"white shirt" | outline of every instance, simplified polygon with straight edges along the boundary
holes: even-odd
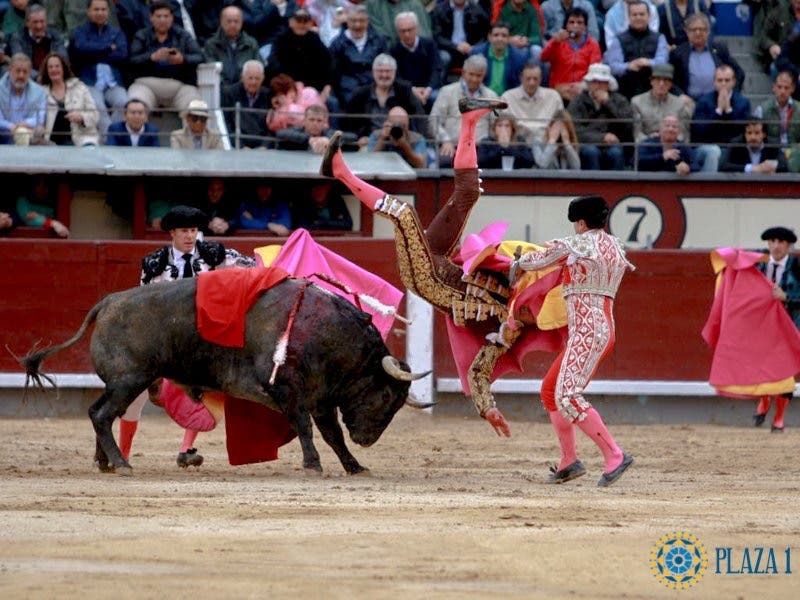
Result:
[[[788,259],[788,254],[780,261],[774,261],[771,257],[768,265],[766,275],[769,280],[779,284],[783,275]],[[774,279],[773,276],[773,271],[774,273]]]
[[[184,252],[179,250],[173,246],[171,247],[172,253],[172,263],[176,266],[178,270],[179,278],[181,278],[183,273],[186,261],[183,258]],[[192,254],[194,259],[194,249],[192,253],[185,253],[188,254]]]

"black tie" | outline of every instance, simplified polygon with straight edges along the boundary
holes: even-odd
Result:
[[[776,279],[778,264],[776,263],[772,263],[771,265],[772,269],[771,276],[771,281],[775,284],[777,279]]]
[[[192,254],[184,254],[182,257],[184,261],[183,278],[193,278],[192,262],[191,264],[192,258]]]

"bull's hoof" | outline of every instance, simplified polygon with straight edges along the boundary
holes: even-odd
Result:
[[[123,465],[125,466],[116,467],[115,471],[117,475],[125,477],[133,477],[133,468],[127,465]]]
[[[96,459],[95,458],[94,465],[101,473],[112,473],[115,471],[115,467],[107,462],[102,462]]]
[[[358,464],[356,467],[347,470],[348,474],[354,476],[371,477],[372,473],[369,469]]]
[[[322,476],[323,470],[321,466],[304,466],[303,469],[305,476],[317,477]]]

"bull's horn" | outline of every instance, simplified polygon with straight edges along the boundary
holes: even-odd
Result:
[[[391,355],[383,356],[382,362],[382,366],[387,373],[394,378],[401,381],[414,381],[425,377],[431,373],[431,371],[416,374],[409,371],[404,370],[397,359]]]
[[[436,400],[428,403],[429,402],[423,402],[419,400],[410,392],[406,400],[406,404],[411,407],[418,409],[424,409],[429,408],[437,404]]]

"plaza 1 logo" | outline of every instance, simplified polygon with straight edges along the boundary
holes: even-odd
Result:
[[[661,537],[651,550],[649,563],[652,572],[656,579],[670,589],[686,589],[695,585],[701,580],[708,567],[708,557],[704,544],[695,536],[687,532],[680,531],[670,533]]]
[[[610,232],[621,240],[627,247],[637,249],[652,247],[661,235],[664,225],[663,216],[658,206],[648,198],[640,196],[629,196],[616,203],[611,210],[608,221]]]

